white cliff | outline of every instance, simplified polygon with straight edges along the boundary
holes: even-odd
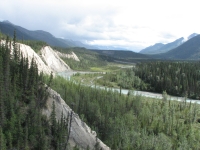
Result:
[[[71,70],[69,66],[61,59],[53,49],[49,46],[46,46],[42,48],[40,52],[41,53],[41,57],[45,62],[49,68],[50,67],[54,72],[60,72],[69,71]]]
[[[72,123],[70,137],[69,142],[71,147],[73,147],[77,145],[80,149],[87,149],[88,147],[92,150],[95,149],[95,145],[98,141],[99,147],[100,149],[105,150],[110,150],[110,148],[103,143],[100,139],[96,138],[96,132],[91,130],[91,129],[86,123],[81,120],[77,114],[73,112],[72,119]],[[46,108],[41,112],[49,118],[50,118],[51,112],[52,112],[52,108],[53,100],[55,105],[56,119],[59,120],[61,119],[61,115],[63,112],[64,117],[67,118],[68,114],[70,114],[72,110],[65,102],[60,96],[58,93],[51,89],[48,89],[50,94],[47,100]]]
[[[50,75],[53,70],[44,63],[43,61],[33,49],[29,46],[24,44],[18,43],[17,44],[17,48],[18,48],[20,53],[24,58],[28,58],[29,65],[30,65],[33,58],[34,58],[35,63],[37,64],[39,73],[42,72],[45,74],[46,74]],[[5,40],[1,40],[0,43],[0,44],[4,44],[3,45],[7,42]],[[11,55],[13,51],[13,47],[12,44],[9,44],[10,47],[11,45]]]
[[[60,96],[58,93],[53,90],[49,88],[48,87],[49,96],[46,105],[47,107],[43,109],[42,113],[48,117],[49,118],[51,114],[53,101],[55,102],[55,106],[56,118],[58,122],[61,118],[61,114],[63,113],[63,114],[66,119],[69,113],[73,112],[72,118],[71,132],[69,142],[71,147],[75,147],[77,145],[80,149],[84,149],[83,150],[88,148],[92,150],[95,149],[95,146],[98,142],[98,146],[103,150],[110,150],[110,148],[103,143],[100,139],[96,138],[96,132],[91,130],[91,128],[84,122],[80,119],[78,115],[74,113],[72,110],[65,102]],[[57,55],[51,47],[47,46],[42,48],[40,52],[41,58],[30,46],[24,45],[26,44],[16,43],[19,48],[20,52],[23,56],[23,57],[28,58],[29,63],[30,65],[33,57],[38,67],[38,71],[50,75],[52,71],[54,73],[66,71],[71,71],[71,70],[67,64]],[[0,41],[0,44],[5,44],[5,41]],[[11,52],[13,48],[11,43]]]
[[[24,44],[17,43],[17,44],[19,47],[20,52],[23,56],[24,58],[28,58],[29,63],[30,65],[33,57],[34,59],[34,60],[36,63],[38,67],[38,71],[41,72],[43,71],[43,73],[48,74],[50,75],[52,71],[52,69],[46,65],[38,55],[31,47]]]

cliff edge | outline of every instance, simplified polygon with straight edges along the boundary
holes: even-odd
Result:
[[[69,114],[71,114],[72,111],[72,124],[70,129],[71,131],[69,141],[71,147],[73,147],[77,146],[81,149],[83,149],[83,150],[88,148],[92,150],[96,148],[95,147],[98,143],[98,149],[105,150],[110,150],[110,148],[104,144],[101,140],[97,138],[97,135],[95,131],[92,131],[90,127],[84,122],[79,118],[78,114],[74,113],[72,110],[65,102],[57,92],[49,88],[48,90],[49,94],[49,96],[47,100],[46,107],[42,112],[45,116],[46,115],[49,119],[52,111],[52,105],[54,100],[56,116],[57,121],[60,121],[62,113],[65,118],[67,118]]]

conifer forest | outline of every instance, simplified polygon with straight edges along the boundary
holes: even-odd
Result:
[[[176,101],[167,100],[168,94],[188,98],[199,99],[200,95],[200,66],[199,62],[164,62],[158,61],[138,63],[130,69],[125,69],[113,74],[107,74],[101,79],[97,82],[103,83],[102,79],[111,81],[116,83],[119,87],[129,89],[135,89],[154,92],[163,93],[163,99],[150,98],[130,93],[126,95],[112,90],[108,88],[103,89],[96,86],[93,87],[67,80],[59,76],[48,76],[38,72],[38,68],[33,58],[30,65],[27,59],[22,56],[16,43],[16,34],[11,41],[8,36],[4,44],[0,44],[0,150],[50,150],[64,150],[68,133],[68,125],[67,118],[61,117],[61,121],[57,122],[55,116],[55,105],[53,104],[50,120],[42,114],[42,109],[45,108],[48,95],[48,88],[51,88],[59,93],[64,100],[69,105],[74,104],[73,111],[96,132],[99,139],[100,139],[113,150],[200,150],[200,108],[198,103],[188,103],[184,100],[180,102]],[[74,63],[74,67],[80,68]],[[13,46],[13,51],[10,50]]]
[[[53,110],[49,121],[46,116],[42,115],[41,111],[45,106],[46,100],[48,95],[47,88],[44,83],[44,78],[43,74],[38,74],[38,70],[33,58],[30,65],[28,63],[28,59],[23,58],[19,51],[18,47],[16,43],[16,37],[14,34],[14,39],[11,41],[8,37],[5,44],[1,44],[0,49],[0,150],[11,150],[15,149],[20,150],[24,149],[25,150],[33,149],[38,150],[59,149],[63,149],[66,141],[63,137],[67,135],[67,124],[66,119],[62,118],[60,123],[55,121],[55,115]],[[10,51],[11,47],[13,47],[13,52]],[[51,79],[48,77],[48,83]]]

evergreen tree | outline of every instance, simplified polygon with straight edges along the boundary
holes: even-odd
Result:
[[[5,110],[4,101],[4,97],[5,91],[4,93],[4,88],[3,83],[4,85],[3,80],[3,62],[2,57],[2,53],[0,50],[0,118],[1,122],[0,120],[0,126],[2,126],[3,127],[6,120],[5,115]]]
[[[6,150],[7,149],[6,146],[6,140],[1,127],[0,125],[0,149],[2,150]]]

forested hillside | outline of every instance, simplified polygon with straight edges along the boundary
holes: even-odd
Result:
[[[97,84],[98,84],[109,87],[116,87],[126,89],[130,89],[145,90],[147,89],[147,85],[137,76],[135,74],[132,69],[128,68],[124,69],[120,68],[122,69],[119,71],[107,73],[97,80]]]
[[[135,68],[134,67],[133,72],[135,72],[135,75],[142,79],[144,82],[148,84],[146,91],[147,90],[154,92],[162,93],[164,91],[171,95],[182,96],[191,97],[189,98],[199,99],[200,97],[200,62],[151,62],[147,63],[141,63],[137,64]]]
[[[104,90],[85,86],[68,81],[60,77],[56,77],[52,83],[52,87],[58,91],[67,103],[74,105],[74,111],[78,113],[84,121],[92,127],[92,129],[96,131],[100,139],[110,147],[115,150],[119,149],[124,150],[143,150],[156,149],[175,150],[180,149],[184,150],[193,149],[199,149],[200,145],[199,141],[200,137],[199,124],[199,105],[195,104],[187,103],[184,101],[180,102],[172,101],[167,101],[167,97],[166,93],[163,94],[164,98],[161,100],[152,99],[139,96],[134,96],[130,93],[129,95],[120,95],[120,93],[109,90]]]
[[[181,45],[165,53],[158,55],[160,54],[154,55],[150,55],[155,58],[176,60],[199,60],[200,58],[200,35],[198,35],[190,39]]]
[[[78,57],[80,61],[77,61],[71,58],[70,59],[66,58],[62,58],[66,63],[67,64],[74,70],[89,70],[92,68],[90,67],[106,66],[109,61],[113,61],[113,59],[109,57],[102,55],[100,55],[94,51],[83,48],[78,47],[74,48],[61,48],[55,47],[55,49],[63,53],[68,53],[74,52]]]
[[[15,30],[18,36],[18,39],[23,41],[24,40],[32,40],[43,41],[47,43],[52,46],[57,46],[65,48],[68,47],[86,47],[90,48],[93,46],[86,45],[80,42],[81,41],[76,41],[59,38],[57,38],[50,33],[46,31],[40,30],[32,31],[17,25],[13,24],[8,21],[0,21],[0,31],[6,35],[13,37],[13,31]]]
[[[176,149],[186,150],[191,149],[200,149],[200,143],[198,142],[200,138],[200,120],[200,106],[197,104],[187,103],[183,100],[182,102],[168,101],[166,92],[162,91],[173,92],[176,94],[198,98],[199,96],[199,63],[177,62],[160,62],[140,63],[133,69],[120,71],[116,74],[108,74],[105,77],[118,83],[120,87],[141,89],[144,88],[153,91],[160,90],[163,94],[163,100],[152,99],[136,95],[135,97],[130,91],[127,96],[111,90],[104,90],[97,87],[89,87],[66,80],[60,77],[44,77],[42,73],[38,75],[38,69],[33,59],[30,65],[27,59],[23,58],[16,46],[16,38],[14,33],[13,43],[7,38],[5,45],[0,46],[0,150],[13,149],[34,149],[38,150],[59,149],[65,149],[66,142],[66,138],[68,134],[67,129],[68,122],[61,116],[60,122],[56,122],[55,113],[55,105],[52,103],[52,112],[49,120],[40,113],[45,106],[48,95],[47,90],[49,85],[60,94],[67,104],[72,104],[75,112],[79,114],[80,118],[88,124],[91,128],[97,132],[97,136],[108,146],[115,150],[135,150],[163,149],[167,150]],[[94,54],[89,62],[95,61],[94,57],[97,53],[81,51],[79,52],[89,57]],[[13,52],[10,51],[10,45],[13,45]],[[100,149],[97,141],[95,148]],[[104,61],[100,61],[98,65],[103,65]]]
[[[144,54],[137,53],[132,51],[118,50],[92,50],[94,51],[101,55],[106,56],[112,58],[113,61],[118,62],[127,62],[132,63],[130,62],[134,63],[146,61],[152,60],[153,59],[149,56]]]
[[[44,85],[44,78],[42,74],[39,75],[37,67],[33,59],[30,65],[27,59],[23,58],[18,49],[16,45],[16,37],[14,33],[14,38],[12,42],[7,37],[6,43],[0,45],[0,150],[17,149],[27,149],[47,150],[52,149],[63,149],[66,141],[62,136],[67,136],[67,122],[62,118],[60,123],[56,122],[54,111],[52,113],[50,121],[44,116],[41,113],[42,108],[44,108],[46,103],[46,99],[48,96],[47,89],[51,82],[52,78],[48,79],[47,86]],[[12,44],[13,48],[12,54],[10,47]]]
[[[154,54],[164,53],[169,51],[177,47],[182,44],[183,44],[184,38],[182,38],[184,37],[180,38],[170,43],[165,44],[159,43],[156,44],[152,46],[150,46],[140,51],[140,53],[145,54],[151,54],[149,55]]]

